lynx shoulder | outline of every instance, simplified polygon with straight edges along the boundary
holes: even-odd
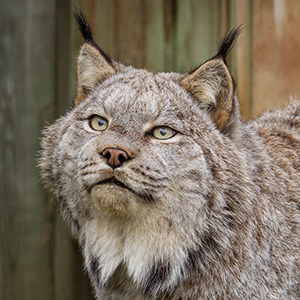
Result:
[[[62,214],[75,229],[85,262],[97,299],[173,299],[274,299],[300,299],[300,101],[294,101],[284,109],[267,112],[257,119],[247,123],[241,120],[233,79],[226,64],[226,57],[240,29],[230,31],[221,44],[217,54],[188,74],[168,73],[155,74],[118,63],[105,54],[95,43],[89,25],[80,12],[76,16],[85,41],[81,48],[78,59],[78,85],[74,108],[44,131],[40,164],[41,173],[46,186],[52,190]]]

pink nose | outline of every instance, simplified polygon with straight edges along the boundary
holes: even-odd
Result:
[[[106,148],[99,154],[102,156],[105,158],[106,158],[107,164],[111,166],[112,169],[114,169],[121,166],[123,162],[127,161],[130,158],[127,152],[124,150],[117,148]]]

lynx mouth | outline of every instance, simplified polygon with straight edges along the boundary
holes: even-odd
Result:
[[[114,185],[127,189],[131,190],[133,192],[130,188],[120,181],[116,179],[113,176],[112,178],[106,179],[97,183],[96,184],[96,185],[109,184]]]
[[[111,178],[109,178],[98,182],[90,186],[89,190],[90,190],[96,186],[108,184],[113,185],[129,190],[134,193],[134,191],[127,186],[125,184],[113,177]]]
[[[112,186],[120,187],[129,191],[134,194],[140,198],[142,198],[145,202],[149,203],[153,202],[153,198],[152,196],[145,193],[139,193],[135,191],[120,181],[115,178],[116,177],[112,177],[98,182],[89,187],[89,191],[90,191],[96,186],[98,186],[108,184]]]

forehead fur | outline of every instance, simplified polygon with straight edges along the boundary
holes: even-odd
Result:
[[[117,115],[126,118],[124,114],[119,113],[124,112],[131,118],[143,118],[145,122],[148,119],[154,120],[159,117],[163,118],[174,117],[174,113],[179,115],[178,111],[184,111],[187,105],[190,108],[197,105],[189,95],[188,92],[181,87],[179,83],[183,75],[175,73],[162,73],[154,74],[145,70],[136,69],[132,67],[127,67],[124,71],[120,72],[109,78],[99,85],[89,97],[84,101],[84,105],[88,114],[95,110],[94,113],[107,114],[110,118]]]

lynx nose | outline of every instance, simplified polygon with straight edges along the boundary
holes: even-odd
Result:
[[[99,154],[102,156],[107,159],[107,163],[112,167],[110,168],[114,169],[121,166],[123,162],[124,162],[130,159],[130,157],[126,151],[118,148],[106,148]]]

